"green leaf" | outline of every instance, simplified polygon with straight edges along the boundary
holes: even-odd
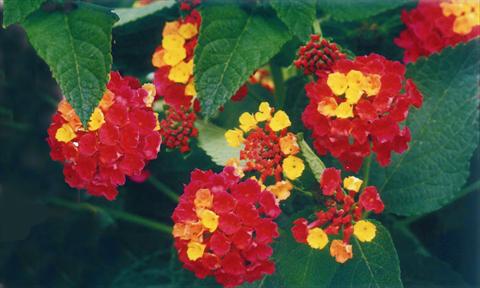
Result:
[[[70,12],[58,11],[49,13],[40,10],[34,13],[22,24],[26,31],[32,45],[49,66],[63,93],[78,115],[85,126],[92,112],[104,93],[112,61],[111,53],[111,32],[116,16],[108,11],[89,4],[79,4],[78,8]]]
[[[256,14],[231,5],[213,5],[205,7],[201,12],[202,16],[202,23],[194,60],[195,64],[194,72],[198,97],[202,106],[202,114],[211,116],[223,104],[229,99],[257,68],[269,61],[291,37],[287,29],[276,17]]]
[[[431,212],[452,201],[460,192],[468,177],[470,160],[475,149],[479,142],[478,107],[478,70],[480,59],[479,51],[480,40],[475,40],[467,44],[445,49],[442,53],[433,55],[426,59],[424,58],[407,67],[407,76],[413,79],[424,96],[424,103],[421,109],[412,111],[406,124],[412,130],[412,139],[409,150],[400,155],[393,155],[391,164],[385,171],[384,180],[377,182],[388,210],[401,215],[414,215]]]
[[[175,0],[165,0],[159,2],[153,3],[142,7],[134,8],[118,8],[112,11],[119,16],[119,21],[115,23],[114,28],[115,29],[126,26],[133,23],[148,17],[159,15],[163,15],[168,14],[171,9],[175,6]]]
[[[381,1],[375,0],[364,0],[360,1],[356,0],[345,0],[341,1],[335,0],[321,0],[319,3],[319,8],[323,10],[336,20],[341,21],[351,21],[355,20],[364,19],[398,7],[411,1],[405,0],[385,0]]]
[[[288,27],[292,34],[298,36],[299,40],[306,41],[312,32],[312,23],[314,22],[316,15],[316,0],[271,0],[270,2],[275,11],[276,11],[277,15],[282,21]]]
[[[335,287],[403,287],[400,277],[400,266],[397,254],[390,235],[387,229],[382,226],[378,221],[368,220],[376,224],[377,229],[376,236],[372,242],[360,242],[354,235],[352,238],[353,253],[354,255],[353,259],[340,266],[331,282],[330,286]]]
[[[288,229],[282,233],[276,243],[274,256],[277,270],[275,274],[264,279],[266,285],[257,287],[310,287],[314,285],[318,287],[402,287],[398,258],[389,233],[380,223],[373,221],[378,229],[375,239],[371,242],[360,242],[353,236],[351,241],[353,248],[353,258],[343,264],[339,264],[330,256],[329,245],[321,250],[312,249],[307,245],[296,242]],[[278,283],[272,286],[271,283]]]
[[[326,168],[324,163],[322,161],[315,153],[303,138],[299,141],[299,145],[303,156],[307,162],[314,176],[317,180],[319,183],[324,170]]]
[[[4,11],[3,15],[4,17],[3,22],[3,26],[6,27],[12,24],[21,22],[28,16],[36,10],[40,8],[41,4],[47,0],[4,0]]]
[[[224,166],[227,161],[231,158],[239,158],[240,151],[240,147],[237,148],[231,147],[226,142],[224,134],[225,134],[226,130],[212,124],[203,122],[198,120],[195,124],[199,131],[198,142],[199,140],[199,145],[212,159],[216,164],[220,166]]]

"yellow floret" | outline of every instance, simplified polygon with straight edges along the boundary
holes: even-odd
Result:
[[[174,50],[167,50],[163,55],[163,60],[165,64],[170,66],[174,66],[178,64],[183,61],[186,57],[186,50],[182,47],[179,48]]]
[[[245,132],[247,132],[256,127],[257,123],[257,121],[253,115],[247,112],[243,112],[239,118],[240,128]]]
[[[338,96],[344,94],[347,87],[347,80],[346,76],[342,73],[339,72],[335,72],[328,75],[327,84],[330,88],[334,94]]]
[[[65,123],[57,130],[55,136],[56,140],[62,142],[67,143],[71,141],[72,139],[76,138],[76,134],[72,127],[67,123]]]
[[[99,129],[105,122],[103,113],[100,108],[97,107],[92,114],[88,123],[88,130],[91,131],[95,131]]]
[[[338,106],[337,102],[336,102],[335,98],[331,97],[329,97],[320,101],[317,106],[317,111],[321,114],[328,117],[336,116],[336,110]]]
[[[165,37],[169,35],[175,35],[179,32],[178,31],[180,25],[179,21],[174,21],[170,22],[166,22],[164,27],[163,29],[162,36]]]
[[[186,84],[190,78],[191,74],[191,69],[190,64],[183,62],[178,63],[178,64],[171,68],[168,77],[171,81],[178,83]]]
[[[349,118],[354,116],[353,113],[353,106],[346,102],[343,102],[337,107],[336,112],[336,117],[344,119]]]
[[[165,36],[162,40],[162,46],[165,50],[169,51],[173,51],[182,48],[184,49],[183,46],[185,43],[185,39],[181,36],[177,34],[172,34]]]
[[[197,93],[195,87],[194,81],[192,77],[188,83],[185,88],[185,95],[189,96],[196,97]]]
[[[269,104],[268,102],[262,102],[259,106],[259,112],[256,112],[255,115],[255,119],[259,122],[261,122],[272,119],[271,118],[271,113],[272,109]]]
[[[287,178],[294,180],[301,176],[305,167],[303,160],[295,156],[291,155],[284,159],[282,163],[282,167],[283,171]]]
[[[362,220],[361,220],[354,224],[354,234],[360,242],[369,242],[373,240],[375,238],[376,234],[376,226],[372,223],[368,221]]]
[[[197,210],[197,216],[200,218],[201,224],[211,232],[213,232],[217,229],[218,225],[219,217],[216,213],[210,210],[206,209],[201,209]]]
[[[197,35],[198,34],[198,30],[196,26],[190,23],[185,23],[187,24],[183,24],[179,27],[178,32],[183,38],[188,39],[189,39]]]
[[[194,241],[190,241],[187,246],[187,254],[188,258],[192,261],[195,261],[203,256],[206,246],[206,245]]]
[[[292,125],[288,116],[284,111],[280,110],[276,112],[272,118],[269,123],[269,127],[274,131],[277,132],[290,126]]]
[[[350,191],[358,192],[363,182],[362,180],[353,176],[349,176],[351,177],[346,177],[343,182],[343,184],[344,188]]]
[[[229,146],[234,147],[238,147],[242,144],[244,139],[243,136],[243,131],[239,129],[230,129],[225,132],[225,138]]]
[[[327,234],[320,228],[316,227],[316,228],[311,229],[308,231],[307,242],[310,247],[321,250],[322,249],[326,246],[329,240]]]

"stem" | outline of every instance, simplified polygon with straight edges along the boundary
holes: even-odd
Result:
[[[458,199],[468,194],[469,193],[480,189],[480,178],[473,183],[465,187],[460,191],[458,195],[455,199]]]
[[[13,122],[0,122],[0,126],[3,126],[8,128],[11,129],[19,131],[26,131],[30,130],[30,125],[28,124]]]
[[[270,69],[274,84],[275,90],[274,96],[275,95],[276,108],[281,109],[283,108],[286,96],[285,86],[284,83],[282,71],[280,66],[274,64],[270,64]]]
[[[315,19],[315,21],[313,23],[313,28],[314,34],[316,34],[320,35],[321,38],[323,38],[323,35],[320,24],[320,20],[319,19]]]
[[[370,171],[372,160],[372,154],[371,152],[369,156],[368,156],[365,164],[363,180],[363,187],[367,187],[368,185],[370,173]]]
[[[173,201],[173,202],[178,203],[179,199],[179,197],[177,193],[153,176],[151,174],[150,176],[148,179],[148,180],[150,183],[151,184],[161,192]]]
[[[114,218],[135,224],[142,226],[171,235],[172,230],[171,226],[151,220],[147,218],[137,215],[109,208],[99,207],[85,202],[81,203],[77,203],[66,200],[57,197],[53,197],[48,202],[51,204],[73,210],[80,211],[89,211],[95,214],[97,213],[104,212],[110,215]]]
[[[307,191],[302,188],[295,185],[294,184],[294,189],[300,192],[306,196],[309,197],[313,198],[313,194],[315,193],[308,191]]]

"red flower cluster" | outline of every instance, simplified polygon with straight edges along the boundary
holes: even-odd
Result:
[[[198,136],[198,129],[194,125],[196,118],[196,114],[191,110],[186,110],[186,108],[182,107],[177,108],[171,105],[166,112],[166,117],[160,123],[161,130],[160,131],[164,142],[167,148],[172,149],[179,148],[180,152],[185,153],[190,151],[190,144],[189,146],[190,139]]]
[[[384,205],[377,191],[376,187],[372,186],[366,187],[360,193],[363,181],[355,177],[351,176],[344,179],[343,185],[347,192],[342,189],[342,181],[340,171],[334,168],[328,168],[323,171],[320,185],[326,200],[326,211],[318,211],[316,214],[316,220],[310,223],[304,218],[300,218],[294,221],[291,231],[297,242],[306,243],[316,249],[323,249],[329,241],[327,235],[338,235],[341,231],[343,235],[343,243],[336,240],[332,244],[330,251],[332,256],[336,258],[337,262],[343,263],[352,257],[351,245],[349,245],[350,239],[353,233],[361,241],[371,241],[375,236],[375,226],[369,222],[362,219],[364,211],[372,211],[377,214],[381,213],[384,209]]]
[[[336,61],[342,59],[346,58],[345,54],[341,53],[335,43],[331,43],[323,38],[321,40],[319,35],[311,35],[311,39],[306,45],[301,47],[298,52],[298,59],[294,61],[294,65],[299,69],[303,69],[303,70],[306,75],[311,74],[315,74],[320,77],[322,73],[328,72]]]
[[[402,31],[399,37],[394,40],[395,44],[404,49],[405,49],[404,62],[415,62],[419,56],[428,56],[439,51],[448,46],[454,46],[460,43],[466,42],[480,35],[480,3],[477,1],[464,1],[460,0],[446,1],[442,1],[420,0],[419,5],[414,9],[408,12],[402,11],[401,19],[406,26],[406,30]]]
[[[389,165],[392,150],[400,154],[407,149],[410,138],[410,132],[407,126],[402,128],[398,124],[406,119],[411,105],[419,108],[422,104],[422,96],[410,79],[405,80],[405,67],[401,63],[386,60],[383,56],[373,54],[366,56],[356,57],[354,61],[342,59],[336,62],[330,72],[317,80],[306,85],[305,89],[310,101],[302,115],[302,119],[306,127],[312,130],[315,148],[319,154],[324,155],[329,152],[340,161],[347,170],[358,171],[364,160],[372,151],[376,153],[378,162],[383,166]],[[406,92],[401,93],[404,87]]]
[[[184,267],[192,271],[201,279],[212,274],[220,284],[229,287],[240,285],[246,281],[252,282],[261,278],[266,274],[271,274],[275,271],[274,263],[268,259],[272,254],[272,248],[268,245],[279,235],[276,222],[272,222],[281,212],[273,194],[261,188],[256,180],[248,179],[241,182],[233,167],[226,166],[222,172],[217,174],[210,171],[194,170],[191,175],[191,182],[185,186],[183,194],[172,216],[174,223],[173,234],[180,261],[184,263]]]
[[[125,176],[139,176],[149,160],[155,159],[160,148],[161,139],[157,117],[151,108],[155,92],[152,84],[147,84],[142,87],[138,80],[130,77],[122,78],[118,72],[112,72],[107,87],[108,89],[100,103],[92,115],[87,130],[83,128],[77,115],[68,102],[64,99],[59,105],[58,111],[53,117],[53,121],[48,130],[48,136],[47,140],[51,149],[51,159],[64,163],[64,173],[66,182],[73,188],[86,189],[90,195],[103,196],[112,201],[118,193],[116,187],[125,183]]]

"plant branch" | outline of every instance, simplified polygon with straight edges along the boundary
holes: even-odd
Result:
[[[173,201],[173,202],[178,203],[179,199],[179,197],[177,193],[167,186],[162,182],[156,178],[152,175],[150,175],[149,179],[148,177],[148,182]]]
[[[274,93],[275,97],[275,102],[276,106],[275,108],[279,109],[283,109],[284,104],[286,96],[286,94],[283,76],[282,72],[281,67],[272,63],[270,66],[271,73],[273,80],[275,89]]]
[[[367,158],[365,163],[363,179],[363,187],[367,187],[368,185],[370,173],[371,166],[372,160],[372,153],[370,153],[370,154]]]
[[[313,23],[313,28],[314,34],[316,34],[320,35],[321,38],[323,38],[323,34],[321,28],[320,21],[319,19],[315,19],[315,21]]]
[[[65,208],[78,211],[85,211],[94,213],[94,214],[103,212],[108,214],[114,218],[135,224],[142,226],[171,235],[172,228],[168,225],[154,221],[144,217],[126,212],[118,210],[96,206],[86,202],[77,203],[59,198],[55,197],[50,199],[49,199],[48,203],[54,205]]]

